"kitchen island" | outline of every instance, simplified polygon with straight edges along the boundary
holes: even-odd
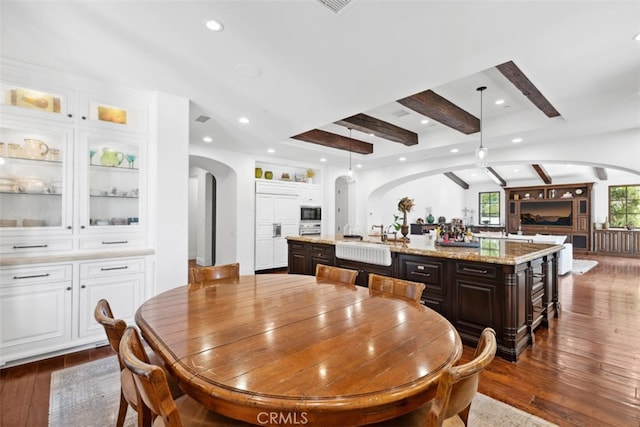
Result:
[[[366,287],[369,273],[375,273],[425,283],[422,302],[448,319],[458,331],[465,344],[475,346],[484,327],[492,327],[497,333],[499,356],[515,362],[519,354],[534,341],[534,330],[539,327],[548,327],[550,316],[557,316],[559,311],[557,256],[563,245],[533,243],[498,239],[481,239],[478,247],[447,247],[438,245],[431,236],[413,236],[405,248],[400,242],[381,242],[380,237],[366,237],[361,241],[345,241],[343,236],[291,236],[287,238],[289,250],[289,273],[313,275],[318,263],[353,269],[359,272],[356,284]],[[356,248],[358,254],[373,251],[391,256],[378,258],[385,261],[364,262],[362,258],[345,256],[344,248]]]

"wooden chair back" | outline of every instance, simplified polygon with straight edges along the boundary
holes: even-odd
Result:
[[[124,367],[119,356],[119,352],[120,342],[124,333],[124,329],[128,326],[124,320],[114,318],[113,314],[108,301],[104,299],[100,299],[97,304],[94,310],[94,319],[104,327],[110,346],[117,353],[121,371]]]
[[[492,328],[485,328],[480,337],[473,359],[467,363],[448,368],[440,377],[437,391],[427,416],[427,426],[431,427],[442,426],[444,421],[457,415],[466,427],[471,403],[477,391],[480,376],[482,372],[493,360],[496,353],[497,347],[495,332]]]
[[[239,263],[235,263],[231,264],[227,264],[207,267],[202,267],[190,268],[189,275],[189,283],[193,284],[230,278],[235,279],[239,279]]]
[[[175,402],[172,397],[165,373],[162,368],[150,363],[137,330],[132,327],[127,327],[120,343],[120,352],[124,365],[132,374],[138,393],[145,408],[156,416],[161,417],[166,427],[182,427],[182,421]]]
[[[371,273],[369,276],[368,286],[371,293],[378,293],[387,294],[392,296],[410,300],[420,303],[423,291],[426,286],[422,283],[409,281]]]
[[[358,275],[358,271],[354,270],[321,264],[317,264],[315,274],[316,280],[323,281],[329,281],[344,284],[350,285],[354,285]]]

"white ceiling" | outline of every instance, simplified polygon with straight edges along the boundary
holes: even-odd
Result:
[[[363,112],[418,133],[420,144],[410,147],[355,132],[353,136],[374,144],[374,154],[354,157],[365,169],[389,164],[405,156],[412,162],[424,157],[448,159],[452,156],[470,156],[478,145],[479,135],[464,135],[434,121],[421,125],[422,117],[393,101],[431,88],[478,118],[481,110],[477,87],[485,84],[483,120],[484,145],[491,151],[514,147],[513,138],[523,137],[522,145],[567,140],[590,134],[640,128],[640,42],[631,39],[640,31],[640,1],[394,1],[356,0],[337,14],[315,0],[267,1],[1,1],[1,55],[114,83],[182,96],[192,101],[192,119],[204,114],[212,119],[205,123],[191,122],[191,144],[200,144],[204,135],[214,138],[210,146],[264,156],[268,147],[276,150],[275,157],[307,162],[343,163],[349,153],[289,139],[294,135],[316,128],[348,135],[348,130],[332,122]],[[493,67],[513,60],[562,115],[549,120]],[[592,167],[544,164],[552,178],[572,176],[594,180]],[[496,166],[496,170],[509,181],[533,179],[537,176],[529,164]],[[486,182],[486,175],[470,169],[455,172],[468,183]],[[203,26],[207,19],[217,19],[225,25],[225,31],[214,34]],[[392,114],[401,109],[411,112],[400,119]],[[237,120],[241,115],[249,118],[251,123],[242,126]],[[493,103],[499,97],[506,101],[501,107]]]

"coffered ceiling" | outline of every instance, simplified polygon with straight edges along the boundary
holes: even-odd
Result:
[[[174,94],[192,100],[191,144],[244,152],[255,157],[275,156],[274,161],[345,165],[351,149],[354,161],[369,169],[405,162],[441,159],[443,165],[472,157],[479,140],[480,99],[476,88],[484,85],[483,138],[491,156],[501,152],[513,153],[513,161],[491,166],[508,182],[541,178],[526,153],[536,146],[575,144],[583,136],[611,134],[640,127],[640,42],[632,40],[640,30],[640,3],[636,1],[376,1],[372,0],[210,1],[98,1],[1,1],[0,52],[4,56],[128,86]],[[568,166],[568,160],[541,164],[552,181],[580,172],[580,179],[598,180],[594,166]],[[415,101],[432,108],[435,100],[446,100],[468,114],[440,106],[441,117],[426,117]],[[467,184],[489,180],[480,169],[468,168],[451,171]],[[213,33],[203,25],[207,19],[217,19],[225,26],[222,32]],[[522,91],[516,85],[523,75],[540,92]],[[337,148],[317,144],[329,133]],[[512,63],[522,72],[515,80]],[[245,125],[237,121],[242,115],[250,120]],[[362,143],[348,142],[349,133]],[[204,123],[195,119],[201,116],[211,117]],[[204,135],[213,138],[209,144],[202,141]],[[547,103],[540,107],[541,94]],[[305,134],[305,141],[293,137]]]

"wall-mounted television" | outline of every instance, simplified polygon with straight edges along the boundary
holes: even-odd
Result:
[[[562,201],[523,201],[520,205],[520,217],[521,225],[544,226],[572,226],[572,201],[568,200]]]

